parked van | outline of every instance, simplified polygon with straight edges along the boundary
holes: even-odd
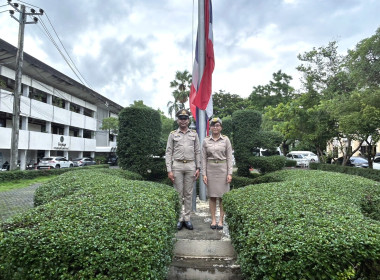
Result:
[[[307,159],[311,162],[319,162],[319,160],[318,156],[314,153],[310,151],[291,151],[293,152],[289,152],[288,155],[299,155],[299,154],[303,155],[303,157]]]

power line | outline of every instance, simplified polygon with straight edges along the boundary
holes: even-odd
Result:
[[[81,76],[83,79],[87,84],[92,90],[92,88],[85,78],[84,77],[76,66],[75,64],[71,58],[65,47],[59,37],[50,20],[50,19],[46,13],[46,16],[53,30],[65,51],[70,60],[75,68]]]

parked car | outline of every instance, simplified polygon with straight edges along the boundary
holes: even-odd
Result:
[[[10,163],[7,161],[5,161],[0,170],[1,171],[9,171],[10,169]],[[17,163],[17,168],[21,167],[20,166],[20,160],[18,160]]]
[[[310,160],[306,158],[301,154],[295,154],[289,153],[286,155],[286,159],[289,160],[293,160],[297,162],[296,165],[296,167],[308,167],[309,165]]]
[[[270,156],[279,155],[283,155],[282,151],[281,151],[280,147],[278,147],[274,150],[271,150],[260,148],[253,149],[252,152],[254,156]]]
[[[314,153],[310,151],[291,151],[293,152],[289,152],[289,154],[300,154],[304,156],[305,158],[309,159],[310,162],[319,162],[319,160],[318,156]]]
[[[3,165],[2,166],[1,171],[9,171],[10,165],[8,161],[5,161]]]
[[[113,155],[114,156],[110,156],[107,161],[107,163],[111,165],[112,166],[116,166],[118,161],[118,157]]]
[[[48,168],[46,169],[55,168],[67,168],[72,167],[74,166],[73,162],[68,160],[64,157],[45,157],[41,159],[37,166],[37,169],[41,169]]]
[[[73,160],[74,167],[78,167],[85,166],[94,165],[97,163],[92,159],[94,158],[88,157],[80,157],[82,158],[77,158]]]
[[[349,166],[361,168],[367,168],[369,167],[368,160],[364,158],[357,156],[353,156],[347,161],[346,166]],[[376,158],[373,162],[373,169],[375,169],[380,170],[380,157],[379,160],[377,159]],[[343,157],[339,157],[335,162],[341,165],[343,161]]]
[[[368,161],[365,159],[361,157],[355,156],[353,156],[349,159],[350,161],[353,165],[353,166],[363,168],[368,168],[369,164],[368,166]]]

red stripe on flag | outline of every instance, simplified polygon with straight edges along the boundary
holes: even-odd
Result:
[[[211,0],[205,0],[205,38],[206,42],[205,59],[205,65],[199,88],[197,93],[194,99],[193,104],[202,110],[205,110],[209,102],[212,91],[212,75],[215,65],[214,52],[213,47],[213,43],[209,36],[211,8]]]

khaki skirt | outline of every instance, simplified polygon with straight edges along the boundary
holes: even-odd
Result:
[[[208,197],[222,197],[224,193],[228,192],[230,189],[230,185],[227,181],[227,162],[217,163],[215,163],[211,161],[207,161],[207,179],[208,183],[207,187]]]

